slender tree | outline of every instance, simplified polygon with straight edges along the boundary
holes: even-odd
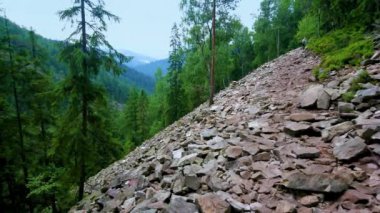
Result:
[[[80,129],[79,131],[65,132],[68,134],[73,134],[72,146],[75,154],[74,169],[78,176],[78,200],[83,199],[85,178],[88,176],[87,170],[89,162],[86,161],[87,152],[99,142],[99,138],[95,134],[96,131],[105,131],[97,129],[101,120],[97,115],[94,104],[99,103],[100,99],[105,99],[101,88],[92,82],[101,69],[110,70],[117,74],[121,72],[120,64],[128,59],[116,51],[105,38],[104,33],[107,29],[106,19],[118,22],[119,18],[108,11],[104,9],[104,0],[74,0],[73,6],[65,10],[59,12],[60,19],[69,21],[75,24],[74,30],[68,38],[66,46],[62,52],[62,60],[69,64],[70,72],[63,83],[62,92],[69,97],[69,105],[67,121],[63,124],[71,123],[73,129]],[[100,143],[107,143],[107,141],[101,140]]]

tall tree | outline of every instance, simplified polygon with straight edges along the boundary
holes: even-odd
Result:
[[[169,105],[168,114],[168,123],[172,123],[182,116],[185,111],[184,100],[184,93],[182,87],[182,81],[180,78],[180,73],[182,72],[184,60],[184,53],[182,47],[181,38],[177,24],[172,27],[171,44],[170,45],[172,49],[170,53],[169,60],[168,82],[169,84],[168,99],[168,107]]]
[[[70,72],[63,83],[62,90],[63,94],[68,97],[68,111],[63,124],[70,126],[72,131],[63,132],[65,138],[71,134],[71,145],[75,154],[74,167],[75,173],[78,174],[78,201],[83,198],[85,180],[88,175],[87,171],[89,166],[87,161],[88,151],[99,143],[105,143],[109,142],[107,138],[98,138],[97,134],[105,129],[99,129],[99,122],[103,121],[96,112],[95,104],[105,102],[105,99],[101,88],[94,83],[93,80],[101,69],[110,70],[117,74],[121,72],[120,65],[128,59],[116,51],[105,38],[104,33],[107,29],[106,19],[118,22],[119,18],[103,8],[105,4],[103,0],[74,0],[73,6],[65,10],[59,12],[60,19],[69,21],[75,24],[74,30],[68,38],[66,46],[62,52],[62,60],[69,64]]]

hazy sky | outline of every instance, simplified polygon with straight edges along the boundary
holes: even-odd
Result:
[[[169,45],[171,29],[174,22],[179,22],[181,18],[181,12],[179,9],[179,0],[105,0],[106,8],[121,18],[121,22],[117,24],[111,24],[106,35],[108,39],[115,48],[120,49],[126,49],[159,59],[167,57],[170,49]],[[56,12],[72,5],[73,0],[0,0],[0,7],[5,8],[8,18],[20,25],[28,28],[32,27],[40,34],[47,38],[63,40],[69,35],[69,30],[63,31],[64,28],[70,26],[68,23],[60,22]],[[235,14],[239,16],[244,24],[251,28],[253,23],[253,15],[257,15],[261,0],[241,0]]]

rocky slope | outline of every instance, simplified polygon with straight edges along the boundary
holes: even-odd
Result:
[[[343,103],[339,97],[348,90],[357,72],[349,67],[335,74],[327,83],[319,84],[310,81],[311,71],[319,62],[318,57],[297,49],[261,67],[217,95],[213,106],[203,105],[163,131],[121,160],[113,164],[88,180],[86,184],[87,197],[70,211],[74,212],[88,210],[95,212],[175,212],[185,213],[202,212],[210,213],[233,212],[380,212],[380,107],[379,102],[380,88],[370,83],[362,85],[364,89],[358,91],[351,103]],[[380,65],[376,64],[366,67],[373,78],[379,78]]]

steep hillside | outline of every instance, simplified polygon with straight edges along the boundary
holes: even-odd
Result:
[[[340,97],[350,91],[361,74],[357,74],[355,69],[347,68],[337,73],[331,73],[330,81],[320,84],[311,82],[311,69],[319,64],[319,58],[300,49],[296,49],[269,63],[265,64],[241,80],[232,84],[216,96],[214,105],[210,107],[204,104],[146,142],[123,159],[111,165],[87,181],[86,187],[87,197],[71,210],[93,210],[103,212],[177,212],[185,213],[208,212],[360,212],[380,212],[380,160],[379,133],[380,127],[378,98],[380,94],[379,80],[380,64],[368,65],[367,69],[372,81],[362,85],[351,102],[343,103]]]

